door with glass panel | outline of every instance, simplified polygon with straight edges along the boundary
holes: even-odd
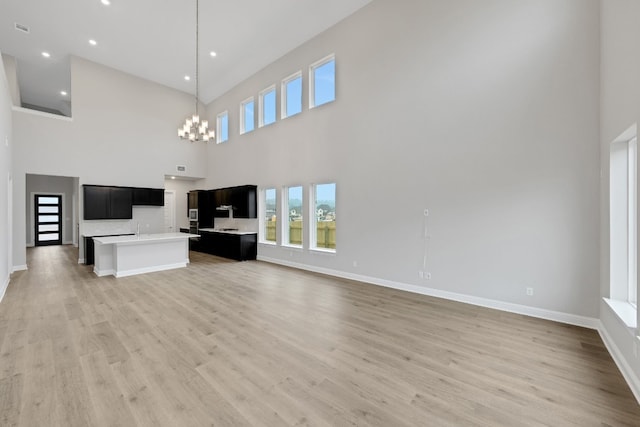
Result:
[[[62,196],[58,195],[41,195],[35,194],[35,246],[54,245],[62,245]]]

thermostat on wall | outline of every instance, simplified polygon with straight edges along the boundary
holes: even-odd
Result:
[[[176,168],[177,171],[180,172],[186,172],[187,167],[183,165],[177,165]]]

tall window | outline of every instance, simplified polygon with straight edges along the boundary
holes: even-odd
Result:
[[[336,183],[328,183],[326,184],[318,184],[313,187],[313,207],[314,211],[313,220],[314,224],[311,228],[311,248],[331,251],[335,251],[336,247]]]
[[[335,58],[333,54],[315,63],[310,66],[309,79],[310,82],[309,87],[310,92],[309,103],[309,107],[312,108],[331,102],[335,100]]]
[[[638,186],[637,157],[638,153],[636,130],[635,126],[625,132],[611,144],[610,163],[610,299],[628,303],[633,307],[637,307],[638,280],[637,269],[638,243],[637,236],[638,232],[637,221],[638,208],[637,197]]]
[[[287,219],[285,222],[283,241],[286,245],[293,246],[297,246],[301,247],[303,242],[303,212],[302,208],[303,200],[303,187],[300,186],[285,188],[285,204],[283,214]]]
[[[283,119],[299,113],[302,111],[302,76],[300,71],[283,80],[281,93],[282,103],[281,115]]]
[[[637,214],[637,181],[638,177],[637,170],[637,137],[628,142],[628,148],[628,258],[627,262],[628,266],[628,300],[633,306],[637,306]]]
[[[275,188],[267,188],[262,192],[263,197],[261,205],[262,205],[262,216],[263,220],[262,233],[262,242],[276,243],[276,237],[277,217],[278,213],[276,199],[277,194]]]
[[[240,134],[242,134],[253,131],[255,126],[254,123],[254,98],[250,97],[241,103],[240,110],[240,118],[241,116],[240,125]]]
[[[276,121],[276,90],[275,86],[271,86],[268,88],[263,90],[259,95],[259,128],[273,123]]]
[[[228,112],[226,111],[217,115],[217,143],[221,143],[228,140]]]

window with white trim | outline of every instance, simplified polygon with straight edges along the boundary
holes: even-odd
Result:
[[[302,110],[302,73],[299,71],[282,80],[281,95],[282,102],[281,109],[281,116],[283,119],[300,113]]]
[[[313,108],[334,101],[335,99],[335,56],[332,54],[311,65],[309,69],[309,108]]]
[[[277,218],[278,214],[277,203],[277,190],[274,188],[264,188],[261,193],[261,218],[262,222],[261,227],[261,242],[275,244],[277,240],[276,238],[277,234]]]
[[[217,141],[215,141],[219,144],[228,140],[228,112],[226,111],[217,115],[216,126],[217,124]]]
[[[276,120],[276,88],[274,84],[259,93],[259,127],[266,126],[275,122]]]
[[[317,184],[312,187],[312,212],[311,241],[310,248],[325,251],[335,252],[336,246],[336,183],[328,183],[324,184]]]
[[[302,247],[303,241],[303,186],[295,186],[293,187],[285,187],[283,193],[283,235],[282,241],[284,245],[289,246]]]
[[[610,155],[610,299],[628,303],[635,309],[637,305],[638,284],[637,269],[638,244],[637,209],[638,176],[637,169],[637,134],[634,126],[611,144]]]
[[[253,131],[255,127],[254,122],[254,97],[249,97],[241,103],[240,108],[240,134],[247,133]]]

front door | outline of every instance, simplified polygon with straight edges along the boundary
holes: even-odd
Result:
[[[35,246],[54,245],[62,245],[62,196],[58,195],[40,195],[36,194],[34,203],[35,209]]]

